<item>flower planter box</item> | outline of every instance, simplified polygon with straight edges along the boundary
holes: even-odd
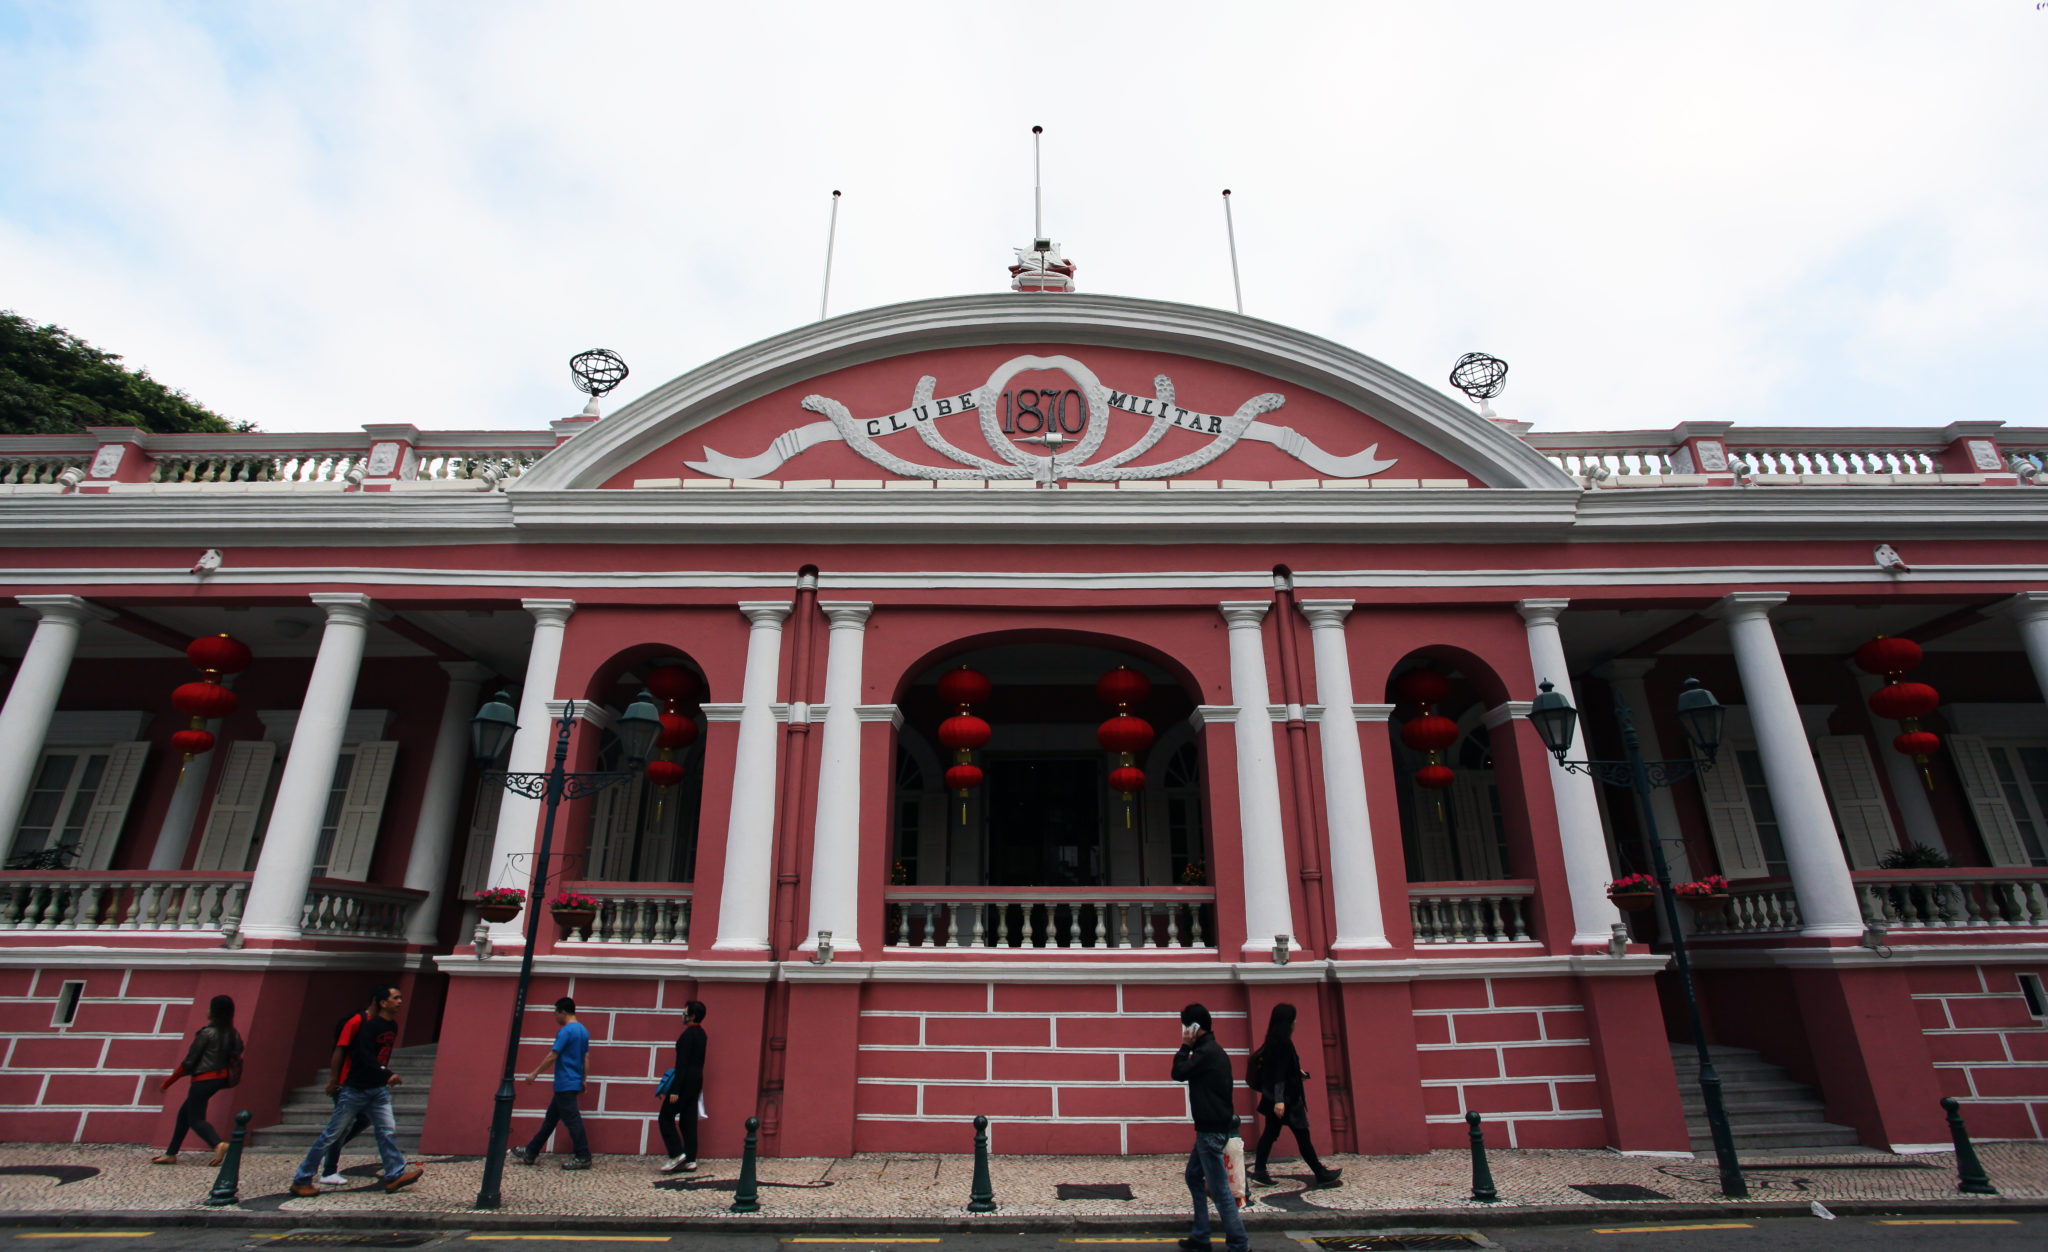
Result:
[[[1651,908],[1656,900],[1656,892],[1625,892],[1610,894],[1609,899],[1618,908],[1626,912],[1638,912]]]
[[[580,930],[586,932],[593,922],[596,915],[595,911],[587,910],[554,910],[552,916],[565,934]]]
[[[508,922],[516,918],[523,910],[522,904],[478,904],[479,917],[488,922],[497,923]]]

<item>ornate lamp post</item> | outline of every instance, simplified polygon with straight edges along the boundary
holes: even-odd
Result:
[[[1545,679],[1528,717],[1561,768],[1588,775],[1607,785],[1634,790],[1653,858],[1654,875],[1671,939],[1674,961],[1698,1054],[1700,1088],[1719,1166],[1723,1193],[1731,1198],[1748,1196],[1722,1099],[1722,1085],[1706,1044],[1675,895],[1651,803],[1652,789],[1670,786],[1704,768],[1711,768],[1720,744],[1726,709],[1694,679],[1688,679],[1675,713],[1687,737],[1699,751],[1699,758],[1646,762],[1641,754],[1638,735],[1626,706],[1617,698],[1615,709],[1625,742],[1626,760],[1567,762],[1579,712]]]
[[[639,776],[662,730],[659,712],[648,693],[643,691],[613,726],[623,748],[627,768],[613,771],[567,772],[568,743],[576,716],[576,702],[571,701],[557,722],[552,767],[545,773],[515,773],[490,768],[509,751],[518,722],[507,693],[501,691],[474,716],[471,727],[473,750],[485,785],[496,784],[518,795],[546,802],[541,844],[530,879],[525,937],[501,1081],[495,1103],[481,1186],[474,1207],[493,1210],[500,1205],[503,1167],[507,1152],[514,1101],[514,1075],[519,1041],[532,973],[541,899],[544,892],[558,808],[562,801],[580,799]]]

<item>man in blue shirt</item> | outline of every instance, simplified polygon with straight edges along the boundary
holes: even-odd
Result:
[[[565,1170],[590,1169],[592,1160],[577,1100],[585,1081],[585,1058],[590,1042],[588,1030],[577,1021],[574,999],[565,997],[555,1002],[555,1019],[559,1029],[550,1052],[525,1076],[528,1082],[537,1081],[542,1070],[553,1063],[553,1095],[537,1135],[527,1147],[510,1149],[513,1159],[524,1165],[534,1165],[559,1122],[567,1127],[575,1156],[561,1166]]]

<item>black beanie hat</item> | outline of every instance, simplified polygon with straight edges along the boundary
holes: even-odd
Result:
[[[1205,1031],[1213,1031],[1212,1015],[1201,1003],[1191,1003],[1181,1011],[1180,1020],[1183,1025],[1198,1025]]]

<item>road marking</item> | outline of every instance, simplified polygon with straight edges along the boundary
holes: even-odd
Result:
[[[14,1237],[20,1239],[97,1238],[139,1238],[152,1236],[157,1232],[149,1231],[58,1231],[54,1232],[18,1232]]]
[[[466,1237],[468,1241],[487,1241],[508,1240],[565,1242],[670,1242],[670,1236],[623,1235],[529,1234],[473,1234]]]
[[[936,1244],[942,1242],[942,1238],[934,1237],[857,1236],[844,1238],[834,1237],[785,1237],[780,1242],[802,1244]]]
[[[1058,1242],[1080,1244],[1137,1245],[1164,1245],[1177,1244],[1178,1240],[1172,1238],[1156,1239],[1077,1238],[1062,1238]]]
[[[1969,1225],[2019,1225],[2016,1219],[1890,1219],[1874,1221],[1874,1224],[1893,1226],[1946,1226]]]
[[[1703,1231],[1737,1229],[1754,1229],[1753,1223],[1720,1223],[1718,1224],[1665,1225],[1612,1228],[1597,1228],[1593,1233],[1606,1234],[1625,1234]]]

